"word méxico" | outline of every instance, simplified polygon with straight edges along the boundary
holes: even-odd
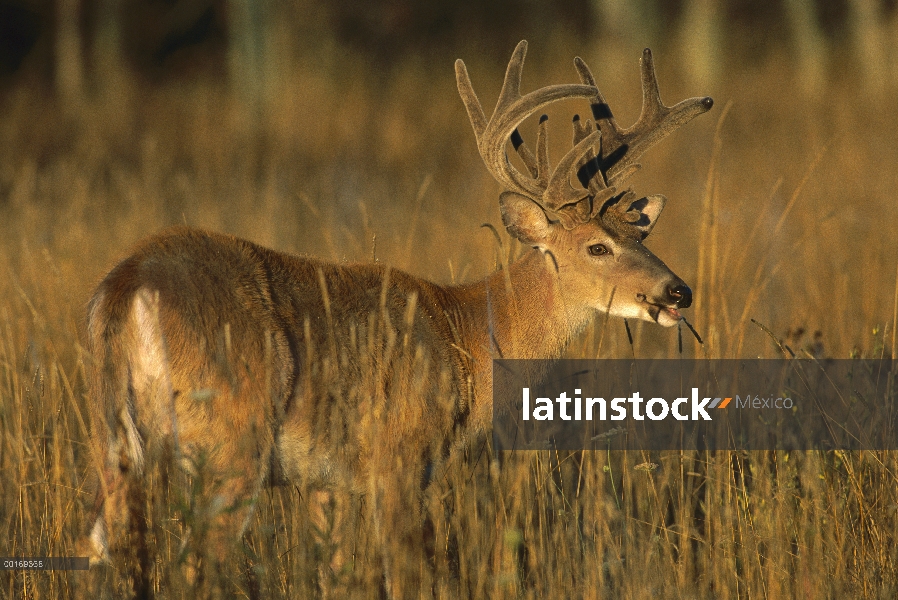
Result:
[[[645,400],[636,392],[626,398],[614,398],[609,402],[602,398],[580,398],[581,390],[575,389],[573,399],[563,392],[553,401],[548,398],[536,398],[531,412],[530,388],[524,387],[522,392],[523,404],[523,420],[528,421],[532,418],[541,421],[551,421],[555,419],[555,404],[557,404],[559,418],[564,421],[623,420],[629,416],[637,421],[647,419],[659,421],[671,416],[677,420],[713,420],[706,409],[724,409],[732,398],[715,398],[705,397],[700,400],[698,388],[692,388],[691,398],[677,398],[671,404],[663,398],[655,397]]]

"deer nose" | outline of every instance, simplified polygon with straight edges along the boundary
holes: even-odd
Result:
[[[670,299],[676,304],[677,308],[686,308],[690,306],[692,302],[692,290],[686,285],[682,283],[668,288],[668,294]]]

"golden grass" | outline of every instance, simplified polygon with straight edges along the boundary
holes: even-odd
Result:
[[[75,538],[85,530],[90,499],[81,489],[91,462],[87,446],[83,318],[90,290],[135,240],[166,225],[184,222],[234,233],[274,247],[342,260],[382,260],[441,282],[469,280],[487,273],[497,261],[495,243],[481,222],[498,223],[497,186],[483,170],[452,77],[451,60],[425,71],[412,60],[376,77],[353,65],[297,66],[259,121],[250,120],[220,85],[208,82],[148,89],[126,77],[101,100],[68,119],[56,116],[54,104],[27,87],[5,98],[0,130],[0,435],[0,556],[72,555]],[[898,465],[893,452],[527,453],[492,467],[489,445],[481,438],[451,457],[425,494],[424,506],[433,530],[432,556],[405,556],[404,561],[436,576],[432,590],[444,598],[888,598],[898,593]],[[896,248],[889,235],[897,226],[894,207],[897,116],[877,99],[862,102],[848,85],[831,84],[819,99],[794,90],[783,60],[755,65],[703,90],[683,89],[675,78],[677,56],[659,56],[658,70],[665,99],[709,93],[718,106],[647,156],[637,191],[665,193],[671,201],[648,245],[697,291],[691,319],[707,341],[702,350],[686,338],[685,353],[715,357],[776,356],[777,348],[749,319],[755,318],[798,348],[820,342],[827,356],[877,355],[893,347]],[[200,590],[268,598],[315,597],[332,552],[352,557],[329,584],[355,597],[379,597],[382,574],[372,523],[360,517],[351,531],[316,531],[308,488],[265,489],[244,543],[246,558],[200,582],[190,580],[178,557],[197,565],[204,555],[199,533],[180,551],[185,526],[201,532],[203,484],[161,464],[147,475],[147,547],[155,567],[147,582],[161,598],[191,598]],[[118,556],[115,567],[79,572],[1,572],[0,594],[12,598],[118,598],[132,594],[135,551]],[[676,332],[635,323],[632,349],[620,321],[601,318],[569,350],[576,356],[677,356]],[[627,124],[638,113],[636,54],[623,72],[606,79],[598,57],[585,52],[620,119]],[[551,48],[565,62],[536,59],[527,67],[528,87],[567,78],[568,48]],[[469,66],[485,106],[494,100],[501,71],[475,62]],[[567,105],[552,111],[554,157],[569,143]],[[661,466],[651,471],[635,468],[648,461]],[[823,336],[793,334],[798,327]]]

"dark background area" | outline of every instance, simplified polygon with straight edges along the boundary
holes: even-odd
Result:
[[[284,25],[295,30],[301,45],[315,45],[323,36],[370,58],[372,63],[386,66],[414,52],[427,60],[474,45],[491,58],[500,59],[521,37],[540,44],[560,32],[580,44],[626,36],[645,36],[672,42],[688,28],[684,21],[708,21],[715,29],[715,44],[707,49],[734,58],[732,68],[762,59],[780,46],[796,49],[814,38],[832,55],[856,52],[869,21],[887,23],[895,21],[896,0],[819,0],[815,2],[738,0],[637,0],[629,3],[618,0],[498,0],[488,3],[466,0],[453,2],[393,0],[365,2],[254,2],[249,9],[240,2],[201,0],[8,0],[0,1],[0,71],[4,86],[14,85],[17,79],[34,75],[48,84],[54,76],[54,55],[69,34],[77,36],[88,75],[98,66],[91,64],[91,49],[99,45],[120,53],[123,62],[148,78],[180,76],[198,71],[216,75],[225,70],[226,54],[245,35],[263,36]]]

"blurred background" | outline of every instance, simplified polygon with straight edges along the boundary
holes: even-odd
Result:
[[[570,346],[571,357],[655,357],[896,356],[898,189],[898,0],[502,0],[337,2],[333,0],[0,0],[0,480],[0,556],[69,556],[75,539],[89,527],[91,496],[81,488],[89,468],[84,320],[92,289],[140,238],[179,223],[232,233],[277,249],[342,261],[383,261],[440,283],[472,282],[524,250],[503,233],[501,248],[484,222],[501,229],[497,200],[502,190],[483,166],[455,81],[453,62],[463,57],[487,113],[495,103],[510,53],[521,38],[530,42],[522,89],[576,81],[572,57],[584,57],[621,124],[628,127],[640,113],[639,56],[651,46],[663,99],[668,105],[691,96],[713,96],[716,105],[642,157],[643,168],[630,182],[637,193],[667,195],[667,209],[646,244],[694,289],[696,303],[684,312],[705,341],[651,324],[599,318]],[[483,448],[457,460],[446,480],[436,479],[427,510],[461,566],[445,597],[583,596],[733,598],[896,597],[895,453],[592,453],[573,460],[539,456],[504,465],[498,486]],[[266,597],[313,597],[319,565],[308,539],[317,534],[299,487],[266,492],[250,535]],[[126,568],[103,571],[93,588],[63,572],[10,572],[0,583],[10,597],[124,598],[131,589]],[[195,519],[184,495],[160,476],[149,501],[157,543],[160,586],[177,591],[182,542],[171,512]],[[590,110],[582,101],[550,106],[550,152],[555,161],[571,146],[571,115]],[[382,566],[365,563],[354,580],[382,583]],[[359,556],[377,556],[369,529],[360,530]],[[522,124],[521,133],[533,146],[539,114]]]
[[[75,343],[91,289],[137,239],[169,225],[183,223],[230,232],[276,248],[339,260],[380,260],[440,282],[470,281],[494,269],[500,254],[521,251],[505,237],[503,250],[481,223],[501,224],[496,203],[500,189],[482,165],[454,80],[453,61],[463,57],[487,112],[495,102],[510,52],[521,38],[530,42],[523,89],[576,81],[571,59],[578,54],[589,63],[618,120],[627,127],[639,117],[639,57],[643,47],[653,48],[662,96],[668,105],[688,96],[713,96],[716,107],[648,153],[633,184],[638,193],[663,193],[670,202],[648,245],[694,288],[697,302],[689,312],[710,356],[776,355],[779,351],[755,319],[796,351],[835,356],[894,352],[897,246],[894,241],[898,116],[898,3],[893,0],[561,0],[311,2],[176,0],[1,0],[0,5],[0,293],[6,318],[22,328],[10,336],[30,345],[37,317],[44,333]],[[622,324],[613,320],[571,352],[594,352],[594,338],[603,338],[607,354],[670,355],[677,346],[676,333],[636,324],[636,349],[626,347]],[[570,145],[569,118],[589,107],[565,102],[550,108],[553,155],[557,160]],[[526,139],[535,140],[535,117],[521,128]]]

